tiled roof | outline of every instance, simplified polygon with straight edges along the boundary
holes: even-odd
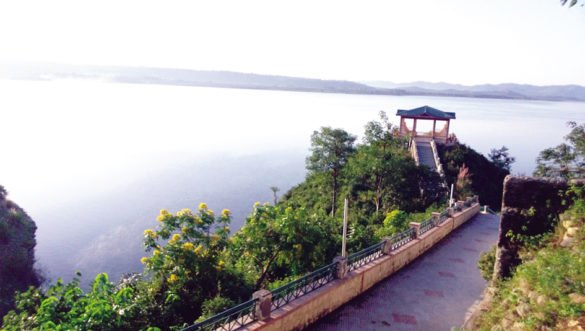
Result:
[[[421,107],[409,110],[398,110],[396,114],[397,116],[414,117],[425,117],[437,119],[455,119],[456,117],[454,112],[445,112],[425,105]]]

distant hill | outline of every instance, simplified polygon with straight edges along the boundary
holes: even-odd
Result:
[[[381,89],[350,81],[323,80],[291,77],[220,71],[207,71],[180,69],[137,67],[89,66],[37,63],[0,63],[0,78],[42,80],[65,79],[93,79],[124,83],[177,85],[256,89],[343,93],[379,94]]]
[[[459,97],[562,101],[585,101],[585,87],[576,85],[540,86],[517,84],[490,84],[470,86],[444,83],[433,83],[420,81],[411,83],[394,83],[383,81],[358,82],[335,80],[326,80],[222,71],[208,71],[181,69],[138,67],[90,66],[39,63],[5,62],[0,64],[0,78],[11,79],[45,80],[64,79],[83,79],[102,80],[123,83],[175,85],[274,90],[301,91],[310,92],[391,95],[421,95]]]
[[[409,83],[396,83],[381,81],[369,81],[363,83],[369,86],[388,89],[400,89],[409,94],[416,94],[446,96],[481,97],[518,99],[550,100],[555,101],[571,100],[576,101],[585,101],[585,87],[577,85],[567,85],[537,86],[533,85],[508,83],[502,84],[488,84],[468,86],[457,84],[452,84],[440,82],[436,83],[420,81]]]

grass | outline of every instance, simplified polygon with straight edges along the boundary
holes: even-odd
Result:
[[[523,252],[522,256],[524,263],[518,266],[512,278],[508,280],[495,284],[498,289],[490,309],[480,317],[480,330],[577,330],[585,325],[585,227],[584,223],[585,215],[581,214],[573,218],[575,224],[579,229],[574,237],[575,241],[571,247],[561,247],[559,244],[565,231],[560,223],[554,236],[549,236],[542,247],[534,246]]]

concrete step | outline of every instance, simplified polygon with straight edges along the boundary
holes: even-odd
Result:
[[[428,166],[431,170],[436,170],[436,166],[432,149],[429,143],[417,143],[416,147],[420,164]]]

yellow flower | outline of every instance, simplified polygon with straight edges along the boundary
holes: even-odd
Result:
[[[148,229],[144,230],[144,235],[152,239],[156,239],[157,238],[157,234],[151,229]]]
[[[153,251],[153,255],[155,256],[159,256],[161,254],[160,250],[156,249]]]
[[[203,224],[203,221],[199,218],[197,218],[196,223],[199,225]]]
[[[220,237],[216,234],[215,234],[211,235],[211,237],[212,241],[216,241],[219,240]]]
[[[217,271],[221,271],[223,268],[225,263],[223,263],[225,262],[221,260],[217,263],[219,264],[215,267]]]
[[[202,245],[198,245],[194,250],[194,251],[196,254],[200,253],[203,248]]]
[[[183,234],[187,234],[189,230],[187,227],[182,227],[181,231]]]
[[[140,260],[142,264],[146,264],[151,260],[147,257],[142,257],[141,260]]]
[[[192,213],[190,209],[189,208],[185,208],[181,210],[175,214],[179,217],[185,216],[189,216],[193,214]]]
[[[181,238],[182,237],[178,234],[174,234],[169,242],[169,243],[173,244],[180,240]]]
[[[207,208],[207,207],[206,203],[203,203],[203,202],[199,204],[199,210],[206,210]]]
[[[194,245],[192,243],[188,242],[183,244],[183,249],[186,250],[192,250],[194,249]]]
[[[260,206],[260,202],[255,202],[254,204],[254,208],[256,208]]]
[[[178,277],[177,275],[173,274],[171,274],[167,279],[168,282],[172,284],[173,283],[177,282],[179,278]]]
[[[207,209],[207,214],[212,217],[214,216],[214,211],[210,209],[208,211]]]
[[[222,216],[225,217],[229,217],[231,214],[230,210],[226,209],[223,209],[221,213]]]
[[[164,221],[167,217],[171,216],[171,215],[168,210],[164,209],[162,209],[161,211],[160,209],[159,215],[157,217],[157,221],[160,222],[164,222]]]

